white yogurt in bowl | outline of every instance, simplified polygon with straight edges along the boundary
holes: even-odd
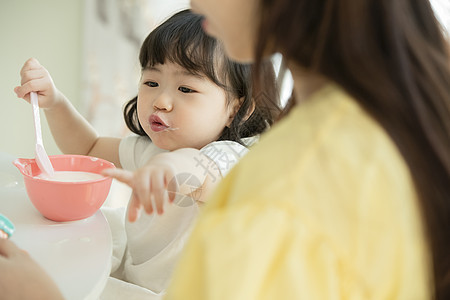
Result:
[[[104,176],[100,174],[88,172],[78,171],[55,171],[53,176],[51,176],[51,177],[46,174],[42,173],[36,176],[33,177],[50,181],[67,182],[78,182],[95,180],[103,178]]]

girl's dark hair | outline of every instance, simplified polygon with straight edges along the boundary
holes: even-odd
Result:
[[[218,140],[230,140],[242,143],[241,139],[259,134],[272,124],[280,111],[274,71],[273,66],[270,62],[263,62],[263,79],[265,83],[262,87],[257,89],[253,83],[252,66],[248,64],[241,64],[231,61],[225,56],[222,44],[215,39],[205,34],[201,25],[203,17],[195,14],[188,10],[184,10],[175,14],[151,32],[144,41],[140,51],[139,59],[142,69],[169,62],[177,64],[194,74],[199,74],[205,76],[214,83],[226,91],[228,106],[233,99],[241,99],[240,107],[229,127],[225,127]],[[137,96],[126,103],[124,107],[124,116],[127,126],[132,132],[143,136],[147,135],[139,123],[137,113]]]
[[[396,144],[408,164],[419,196],[433,264],[435,295],[436,299],[450,299],[450,61],[443,32],[436,19],[428,0],[342,0],[338,1],[296,0],[260,0],[261,19],[258,43],[255,56],[261,58],[268,45],[275,45],[288,61],[294,61],[304,68],[321,75],[339,84],[359,102],[386,130]]]

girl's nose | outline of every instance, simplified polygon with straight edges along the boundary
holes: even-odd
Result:
[[[157,97],[153,103],[153,106],[155,110],[160,110],[171,111],[173,107],[173,104],[170,96],[165,93],[162,93]]]

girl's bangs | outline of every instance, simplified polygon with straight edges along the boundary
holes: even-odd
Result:
[[[195,22],[200,23],[202,18],[199,16],[193,23],[191,18],[189,23],[187,23],[182,26],[177,25],[175,29],[170,26],[163,26],[157,27],[151,35],[145,40],[140,52],[140,62],[143,69],[168,62],[174,63],[182,67],[194,75],[206,75],[211,81],[220,86],[224,85],[218,80],[215,68],[219,65],[215,61],[215,52],[218,50],[216,41],[204,33],[199,25],[195,25]]]

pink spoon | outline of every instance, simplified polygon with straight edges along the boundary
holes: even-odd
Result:
[[[35,131],[36,141],[35,152],[36,162],[41,171],[51,177],[54,175],[54,171],[53,167],[45,150],[43,145],[41,129],[39,107],[37,94],[34,92],[30,92],[30,101],[32,105]]]

